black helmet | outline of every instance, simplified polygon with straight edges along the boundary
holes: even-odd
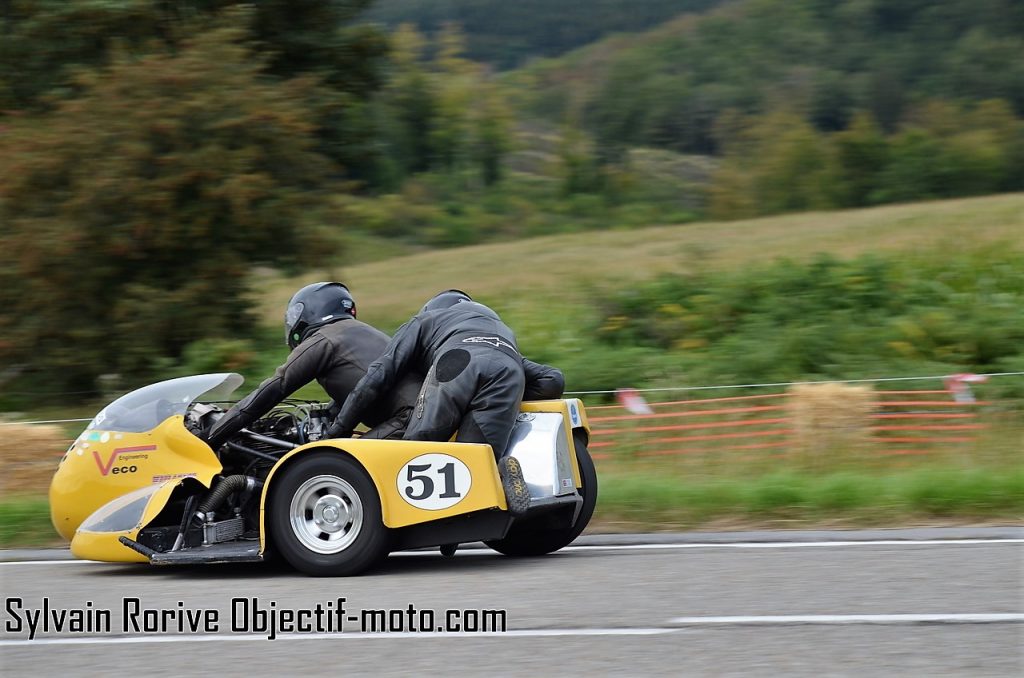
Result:
[[[425,312],[449,308],[460,303],[473,301],[471,297],[466,293],[457,289],[450,289],[437,294],[425,303],[420,312]]]
[[[312,331],[324,325],[349,317],[356,318],[356,309],[354,300],[346,286],[336,282],[319,282],[305,286],[293,295],[287,307],[285,318],[286,334],[286,341],[289,347],[293,349]]]

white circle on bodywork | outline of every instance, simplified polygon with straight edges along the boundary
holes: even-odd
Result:
[[[396,478],[398,492],[405,502],[419,509],[436,511],[446,509],[455,505],[468,495],[472,485],[472,477],[468,466],[458,458],[446,454],[430,453],[415,457],[402,466]]]

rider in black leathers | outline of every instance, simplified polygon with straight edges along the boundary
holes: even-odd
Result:
[[[454,433],[458,442],[489,443],[497,459],[503,459],[522,399],[560,398],[564,388],[564,378],[559,370],[527,360],[519,352],[514,334],[491,308],[475,302],[463,291],[449,290],[433,297],[420,312],[398,330],[379,359],[374,362],[349,396],[329,433],[332,437],[349,434],[381,394],[386,393],[410,373],[427,373],[403,438],[410,440],[448,441]]]
[[[316,379],[335,403],[343,403],[371,364],[383,353],[389,339],[386,334],[356,319],[355,302],[343,284],[321,282],[304,287],[291,298],[286,315],[286,338],[292,351],[283,365],[248,396],[236,404],[207,431],[204,437],[215,450],[245,427],[264,415],[301,387]],[[363,438],[400,438],[422,381],[416,374],[410,374],[394,382],[395,388],[381,392],[382,398],[374,398],[360,415],[360,421],[372,428]]]

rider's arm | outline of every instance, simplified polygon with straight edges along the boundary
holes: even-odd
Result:
[[[314,380],[326,364],[329,357],[330,345],[322,335],[314,335],[294,349],[284,364],[277,369],[274,375],[263,382],[251,393],[228,410],[205,435],[208,444],[215,450],[241,430],[268,412],[301,387]]]
[[[550,366],[537,363],[523,357],[523,365],[526,378],[526,383],[523,400],[541,400],[561,398],[564,391],[565,383],[563,373],[558,369]]]
[[[419,340],[421,325],[417,317],[414,317],[397,331],[386,347],[383,355],[370,365],[366,373],[348,396],[337,418],[328,432],[329,437],[349,436],[371,405],[377,400],[380,395],[390,390],[408,371],[419,348]]]

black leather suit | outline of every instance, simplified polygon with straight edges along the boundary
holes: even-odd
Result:
[[[207,433],[206,438],[212,448],[216,449],[238,432],[265,414],[298,389],[316,379],[335,403],[343,403],[374,361],[381,355],[390,340],[386,334],[354,318],[346,317],[317,329],[297,346],[275,373],[245,398],[232,407]],[[384,397],[372,400],[361,414],[361,421],[372,429],[365,437],[377,438],[398,437],[413,406],[421,383],[417,375],[410,375],[402,380],[395,380],[396,388],[383,393]]]
[[[377,399],[410,373],[427,373],[403,437],[409,440],[447,441],[457,432],[456,441],[489,443],[498,459],[504,454],[522,401],[561,397],[565,381],[560,370],[527,360],[520,355],[513,333],[490,308],[475,302],[465,302],[446,309],[423,312],[415,316],[398,330],[379,359],[373,363],[345,402],[332,430],[335,435],[348,433]]]

